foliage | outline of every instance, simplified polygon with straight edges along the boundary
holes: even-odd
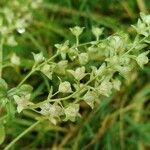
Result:
[[[38,137],[27,148],[34,148],[42,147],[46,148],[48,143],[52,144],[54,139],[59,139],[52,147],[61,148],[78,149],[82,148],[87,149],[95,144],[95,149],[102,147],[105,149],[123,149],[127,147],[130,149],[146,148],[149,144],[150,138],[149,132],[150,126],[147,120],[149,106],[146,106],[150,87],[149,83],[142,85],[143,80],[147,78],[140,75],[139,70],[144,70],[149,61],[148,54],[149,56],[150,19],[150,15],[145,15],[145,13],[141,13],[136,25],[132,26],[136,33],[131,36],[125,31],[118,31],[110,35],[107,34],[107,29],[95,25],[90,28],[77,26],[70,28],[70,32],[67,37],[65,32],[58,28],[57,34],[65,37],[64,41],[54,45],[54,52],[44,49],[48,45],[47,37],[49,37],[46,28],[50,28],[50,23],[45,27],[40,21],[39,15],[43,15],[43,22],[48,22],[48,16],[46,9],[51,8],[51,3],[39,0],[34,2],[28,1],[23,3],[18,0],[12,2],[8,0],[6,4],[1,3],[2,7],[0,14],[0,38],[1,42],[0,55],[0,101],[1,105],[0,110],[1,114],[0,119],[1,123],[0,128],[0,143],[5,150],[12,148],[18,148],[21,143],[17,144],[20,138],[27,139],[29,144],[31,139]],[[101,23],[101,25],[110,28],[112,23]],[[23,48],[35,49],[39,52],[30,50],[26,53]],[[84,38],[88,32],[91,38]],[[35,133],[28,134],[33,129]],[[40,34],[36,34],[35,27]],[[45,41],[40,39],[43,35]],[[23,132],[24,126],[28,127]],[[43,143],[40,139],[44,137]],[[58,141],[62,143],[57,146]],[[72,143],[77,143],[73,146],[72,147]],[[27,43],[30,38],[31,42]],[[139,77],[139,81],[135,80]],[[144,116],[143,120],[140,116]],[[76,14],[78,12],[72,11]],[[102,140],[100,143],[98,139]]]

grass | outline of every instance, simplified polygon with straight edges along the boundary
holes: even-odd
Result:
[[[150,112],[150,86],[149,77],[150,71],[149,65],[142,70],[132,75],[130,79],[124,83],[120,92],[115,93],[109,98],[102,98],[99,105],[93,110],[83,104],[82,107],[82,118],[75,123],[70,122],[59,124],[55,126],[51,125],[46,121],[41,123],[35,121],[38,116],[34,111],[24,110],[21,116],[17,114],[11,115],[7,118],[6,131],[6,138],[0,149],[28,149],[41,149],[76,150],[80,149],[109,150],[123,150],[127,149],[132,150],[146,150],[150,149],[150,124],[149,120]],[[3,77],[9,84],[12,87],[18,84],[32,66],[31,51],[38,52],[43,52],[46,57],[54,55],[55,50],[53,45],[67,39],[72,39],[72,35],[69,33],[68,28],[77,25],[86,27],[87,29],[81,39],[84,42],[92,39],[92,35],[89,31],[92,25],[95,25],[105,27],[105,34],[102,36],[106,36],[120,30],[127,31],[131,37],[135,33],[131,29],[129,25],[135,21],[139,15],[140,11],[145,12],[149,12],[150,5],[150,1],[138,0],[121,0],[77,0],[79,1],[69,0],[44,0],[43,4],[40,9],[31,12],[34,17],[32,24],[27,29],[23,35],[18,35],[15,31],[14,34],[19,45],[11,47],[6,44],[3,45],[3,58],[0,57],[0,62],[7,66],[7,61],[11,54],[14,52],[21,57],[21,70],[17,67],[13,69],[8,67],[3,68]],[[35,90],[32,96],[35,100],[38,95],[43,97],[50,85],[46,78],[39,77],[38,74],[33,74],[27,81],[35,87]],[[8,108],[11,114],[13,114],[14,108]],[[0,107],[0,114],[4,113]],[[6,4],[2,1],[0,6]],[[32,80],[36,77],[36,81]],[[0,115],[0,120],[3,118]]]

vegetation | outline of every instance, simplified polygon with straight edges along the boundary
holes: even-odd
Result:
[[[0,148],[5,150],[12,149],[74,149],[72,150],[84,149],[125,150],[123,149],[136,150],[145,150],[150,148],[150,124],[149,119],[150,107],[149,103],[150,93],[150,86],[149,77],[150,73],[149,62],[150,26],[150,15],[148,15],[148,7],[150,3],[142,0],[132,1],[105,0],[105,1],[94,0],[90,1],[86,0],[72,1],[66,0],[62,1],[56,0],[39,0],[33,1],[27,0],[23,2],[20,0],[1,0],[0,3],[0,103]]]

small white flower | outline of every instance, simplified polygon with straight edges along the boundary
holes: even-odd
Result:
[[[111,47],[112,47],[116,50],[121,49],[119,48],[123,48],[124,44],[124,42],[122,38],[123,37],[118,36],[120,35],[115,35],[111,37],[110,38],[110,42],[109,40],[110,44],[109,42],[110,46]]]
[[[26,29],[27,24],[25,19],[23,17],[22,19],[18,19],[16,22],[16,30],[17,28],[18,33],[22,34],[26,31],[25,27]]]
[[[107,79],[104,79],[101,84],[97,87],[97,89],[101,95],[103,95],[109,97],[111,93],[111,91],[113,87],[112,83]]]
[[[97,96],[94,92],[90,91],[88,91],[83,97],[83,99],[93,110],[94,106],[94,102],[97,101],[98,97]]]
[[[75,79],[79,81],[85,77],[85,67],[83,66],[84,67],[80,67],[75,70],[76,71],[70,70],[67,71],[69,72],[73,75]]]
[[[115,67],[121,75],[125,78],[128,76],[131,70],[131,66],[117,66]]]
[[[120,57],[119,59],[119,63],[122,65],[128,65],[130,63],[130,59],[128,55],[123,56],[125,57]]]
[[[56,72],[60,73],[61,74],[65,74],[66,69],[68,65],[68,61],[67,60],[63,60],[57,63],[57,68]]]
[[[22,96],[21,97],[17,95],[14,95],[13,97],[17,105],[17,110],[19,114],[23,109],[26,109],[26,107],[33,104],[33,103],[29,101],[31,96],[29,93],[28,95]]]
[[[71,85],[68,81],[65,81],[61,83],[60,82],[59,89],[58,91],[62,93],[71,93],[72,92]]]
[[[79,54],[79,61],[81,65],[84,65],[88,62],[89,58],[87,53],[83,53]]]
[[[46,115],[50,114],[51,106],[51,104],[50,103],[47,103],[43,104],[41,107],[40,105],[41,110],[40,113],[44,115]]]
[[[18,66],[20,65],[20,57],[18,57],[14,52],[10,59],[11,63]]]
[[[45,59],[42,52],[38,53],[39,54],[32,53],[35,61],[35,63],[40,63],[44,61]]]
[[[74,26],[76,27],[70,28],[70,29],[73,35],[77,37],[82,34],[82,33],[84,29],[84,27]]]
[[[67,52],[67,51],[69,48],[69,41],[68,40],[63,43],[61,44],[55,44],[55,47],[61,52]]]
[[[55,64],[50,64],[52,65],[46,64],[45,65],[41,67],[40,71],[45,75],[51,80],[52,80],[52,76],[54,68],[55,68]]]
[[[141,19],[142,17],[143,22],[149,25],[150,25],[150,15],[145,15],[144,13],[140,13]]]
[[[93,27],[92,28],[92,32],[98,41],[100,35],[102,34],[104,29],[103,28]]]
[[[7,44],[11,46],[15,46],[19,43],[17,43],[14,36],[11,36],[7,37]]]
[[[78,55],[78,49],[77,48],[73,48],[73,47],[69,49],[68,54],[69,57],[73,62],[74,58],[75,60]]]
[[[81,116],[79,114],[79,104],[69,104],[67,108],[66,107],[65,111],[66,119],[65,117],[64,121],[71,120],[73,122],[74,122],[77,116]]]
[[[69,41],[68,40],[66,41],[62,44],[55,44],[55,48],[56,47],[59,54],[61,55],[62,59],[66,59],[66,53],[68,52],[69,48]]]
[[[58,118],[63,114],[63,110],[62,109],[58,104],[54,103],[53,105],[49,103],[45,103],[47,104],[44,104],[40,107],[41,109],[40,113],[45,116],[48,117],[48,118],[50,121],[51,122],[55,125],[56,125]]]
[[[114,89],[118,90],[119,91],[120,90],[121,82],[120,80],[116,78],[116,80],[115,78],[112,82]]]
[[[57,117],[61,115],[62,113],[62,109],[59,105],[55,104],[51,105],[53,104],[48,103],[44,104],[39,108],[41,108],[41,112],[40,110],[41,114],[46,115],[50,115],[54,117]]]
[[[147,64],[149,60],[147,56],[149,52],[150,51],[145,51],[147,52],[144,52],[138,55],[136,59],[136,60],[138,64],[141,68],[146,64]]]
[[[84,84],[82,83],[78,84],[73,84],[73,85],[76,90],[77,91],[81,89],[82,88],[83,90]]]
[[[141,19],[138,19],[137,25],[136,26],[132,25],[132,26],[137,32],[139,34],[143,35],[147,37],[149,34],[147,31],[147,29],[146,24],[141,21]]]
[[[98,76],[103,75],[101,74],[105,71],[106,67],[106,64],[104,62],[98,69],[94,66],[91,67],[94,74],[94,76]]]

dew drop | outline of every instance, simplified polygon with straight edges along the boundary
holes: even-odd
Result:
[[[17,28],[18,33],[23,34],[25,32],[25,28],[21,27],[23,28]]]

